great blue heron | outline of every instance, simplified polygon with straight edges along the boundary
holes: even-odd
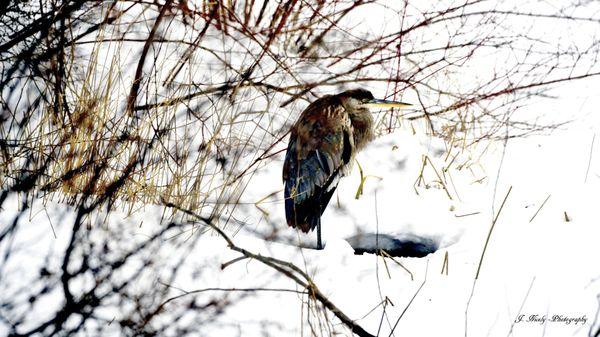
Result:
[[[306,233],[317,228],[317,248],[322,249],[321,236],[321,217],[337,186],[340,178],[348,174],[354,157],[374,136],[373,126],[374,121],[369,109],[373,107],[405,107],[411,105],[406,103],[375,99],[370,91],[362,89],[353,89],[338,94],[325,96],[313,102],[305,109],[296,123],[292,127],[283,169],[284,190],[286,218],[289,226],[299,229]]]

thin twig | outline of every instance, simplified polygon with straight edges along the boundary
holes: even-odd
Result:
[[[589,172],[592,159],[593,150],[595,139],[596,134],[594,133],[590,149],[589,160],[588,158],[588,163],[585,176],[584,183],[587,182],[587,179]]]
[[[457,215],[454,216],[457,217],[457,218],[470,216],[480,214],[480,212],[474,212],[470,213]]]
[[[399,322],[404,315],[419,293],[425,284],[427,279],[428,261],[427,262],[425,276],[422,283],[416,291],[413,296],[409,302],[405,307],[400,315],[396,321],[391,331],[390,332],[389,337],[391,337],[393,334]]]
[[[221,270],[223,270],[229,266],[235,263],[243,260],[249,258],[245,256],[240,256],[242,257],[238,257],[222,264],[221,265]]]
[[[548,200],[550,198],[551,194],[549,194],[540,206],[532,217],[529,221],[529,223],[531,223],[537,215]]]
[[[517,318],[521,313],[522,311],[526,301],[529,295],[535,280],[535,276],[534,276],[527,291],[519,309],[516,316]],[[515,320],[513,320],[511,324],[508,336],[512,335],[513,329],[514,328]]]
[[[475,279],[478,279],[481,268],[485,253],[491,237],[492,232],[494,228],[499,216],[512,189],[512,185],[508,191],[502,203],[498,212],[493,220],[492,224],[488,233],[485,243],[481,256],[475,277]]]
[[[379,250],[380,254],[390,259],[397,264],[407,272],[410,276],[412,281],[414,280],[414,276],[412,272],[408,269],[401,263],[398,261],[386,251],[384,250]],[[386,266],[387,268],[387,265]]]
[[[444,257],[443,265],[442,267],[441,274],[444,274],[444,270],[446,275],[448,275],[449,261],[449,259],[448,252],[446,250]]]

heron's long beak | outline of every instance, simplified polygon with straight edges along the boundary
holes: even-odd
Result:
[[[402,102],[394,101],[379,99],[374,99],[369,102],[365,104],[367,106],[371,108],[403,108],[408,107],[413,105],[411,104]]]

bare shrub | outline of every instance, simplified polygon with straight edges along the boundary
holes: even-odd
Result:
[[[362,85],[382,96],[399,99],[404,95],[418,104],[406,116],[390,111],[378,116],[378,133],[386,134],[406,124],[446,140],[453,155],[481,141],[524,136],[552,129],[557,124],[541,124],[520,112],[523,105],[551,94],[558,85],[598,75],[598,40],[584,36],[558,43],[543,38],[549,23],[571,30],[598,24],[598,18],[584,16],[598,6],[592,2],[563,3],[561,8],[495,4],[478,1],[425,3],[416,1],[385,2],[367,1],[184,1],[44,1],[35,2],[4,1],[0,6],[1,127],[0,132],[0,207],[7,207],[9,198],[19,198],[21,214],[0,228],[2,267],[20,256],[10,242],[23,230],[23,216],[35,202],[69,203],[77,217],[70,219],[69,241],[47,253],[55,269],[41,265],[29,285],[17,288],[10,274],[2,273],[1,319],[12,335],[67,335],[89,331],[119,331],[127,335],[195,334],[194,325],[210,324],[227,306],[246,296],[235,291],[207,290],[213,298],[191,296],[165,316],[164,303],[172,297],[171,288],[132,287],[147,275],[157,275],[167,285],[196,243],[183,239],[165,240],[179,232],[203,233],[225,227],[256,172],[268,168],[282,151],[288,128],[306,103],[324,94]],[[95,215],[103,206],[108,214],[119,207],[128,214],[147,204],[167,204],[164,227],[132,245],[126,243],[132,224],[111,227],[95,241],[89,237],[106,226]],[[326,321],[332,312],[355,332],[366,334],[311,286],[301,290]],[[63,302],[46,320],[31,316],[39,301],[56,292]],[[113,307],[127,308],[117,327],[97,312]],[[287,277],[304,276],[291,265],[270,261],[272,268]],[[115,255],[108,247],[117,243],[126,247]],[[154,258],[169,253],[173,260],[166,262]],[[327,327],[314,328],[313,333],[326,333]],[[191,312],[192,320],[177,320]],[[194,232],[200,218],[203,230]],[[298,285],[312,284],[305,277]]]

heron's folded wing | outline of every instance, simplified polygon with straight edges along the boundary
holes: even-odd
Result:
[[[294,216],[294,209],[306,207],[315,207],[317,202],[324,202],[322,210],[314,210],[320,216],[331,196],[331,192],[337,186],[337,182],[342,173],[340,169],[350,161],[353,144],[352,130],[349,118],[342,105],[335,102],[331,104],[321,104],[317,101],[307,108],[292,130],[284,165],[283,176],[285,184],[286,212],[289,224],[295,227],[295,222],[290,223],[290,217]],[[321,200],[326,193],[328,200]]]

